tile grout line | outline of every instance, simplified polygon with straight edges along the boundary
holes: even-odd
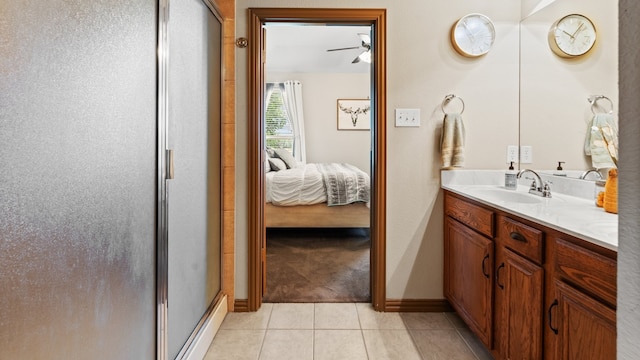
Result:
[[[263,337],[258,354],[258,358],[257,359],[259,360],[262,354],[263,348],[264,350],[264,345],[266,340],[266,336],[269,329],[269,326],[273,312],[274,305],[272,305],[270,310],[269,313],[268,319]]]
[[[313,303],[313,315],[312,320],[313,318],[312,329],[312,360],[315,360],[315,336],[316,332],[315,313],[316,305],[317,304]]]
[[[364,335],[364,331],[360,318],[360,314],[356,303],[353,303],[353,305],[355,309],[358,320],[359,329],[360,331],[363,342],[364,347],[365,349],[365,353],[367,357],[367,359],[370,359],[369,353],[369,349],[368,349],[366,340]]]
[[[454,328],[459,337],[460,336],[467,347],[471,352],[475,358],[475,359],[480,360],[480,358],[473,349],[468,341],[465,336],[464,336],[460,333],[459,328],[454,327]]]
[[[370,360],[369,353],[369,349],[368,349],[366,341],[364,336],[364,332],[362,328],[360,330],[361,336],[365,350],[365,354],[368,360],[369,358]]]
[[[476,359],[476,360],[480,360],[480,358],[478,354],[476,354],[476,353],[465,336],[463,336],[459,329],[450,317],[444,313],[443,313],[458,335],[463,341],[467,347],[471,352]]]
[[[414,346],[418,352],[418,355],[419,353],[421,359],[426,359],[426,358],[417,343],[413,333],[411,330],[411,329],[406,328],[406,324],[405,323],[405,328],[409,335]]]

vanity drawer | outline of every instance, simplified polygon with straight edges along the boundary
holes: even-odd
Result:
[[[494,231],[494,213],[491,211],[457,198],[449,194],[445,194],[445,203],[446,215],[447,215],[463,223],[473,229],[493,239]]]
[[[517,253],[538,263],[543,264],[543,254],[544,232],[504,216],[500,216],[498,222],[498,235],[506,247]]]
[[[615,308],[616,304],[617,280],[617,271],[616,260],[601,255],[564,240],[556,239],[556,259],[555,270],[559,277],[575,286],[583,289],[608,303]]]

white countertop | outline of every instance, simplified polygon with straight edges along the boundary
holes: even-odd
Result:
[[[520,184],[515,192],[520,193],[516,196],[529,201],[521,202],[506,201],[499,196],[501,191],[510,192],[515,191],[506,189],[500,184],[500,179],[504,180],[504,172],[496,171],[451,170],[441,172],[442,188],[464,196],[484,204],[538,223],[548,227],[612,250],[617,251],[618,245],[618,215],[605,212],[602,208],[596,206],[594,200],[563,194],[554,190],[552,185],[552,198],[544,198],[534,195],[528,194],[528,186]],[[583,181],[574,179],[572,181]]]

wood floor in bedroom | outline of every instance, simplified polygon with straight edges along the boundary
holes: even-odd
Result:
[[[370,249],[371,243],[368,228],[318,228],[308,229],[268,228],[267,233],[267,286],[263,301],[269,303],[293,303],[370,302]]]

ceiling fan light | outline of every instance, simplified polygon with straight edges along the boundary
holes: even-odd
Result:
[[[362,33],[358,33],[358,35],[363,43],[369,44],[371,43],[371,39],[369,35],[370,34]]]

